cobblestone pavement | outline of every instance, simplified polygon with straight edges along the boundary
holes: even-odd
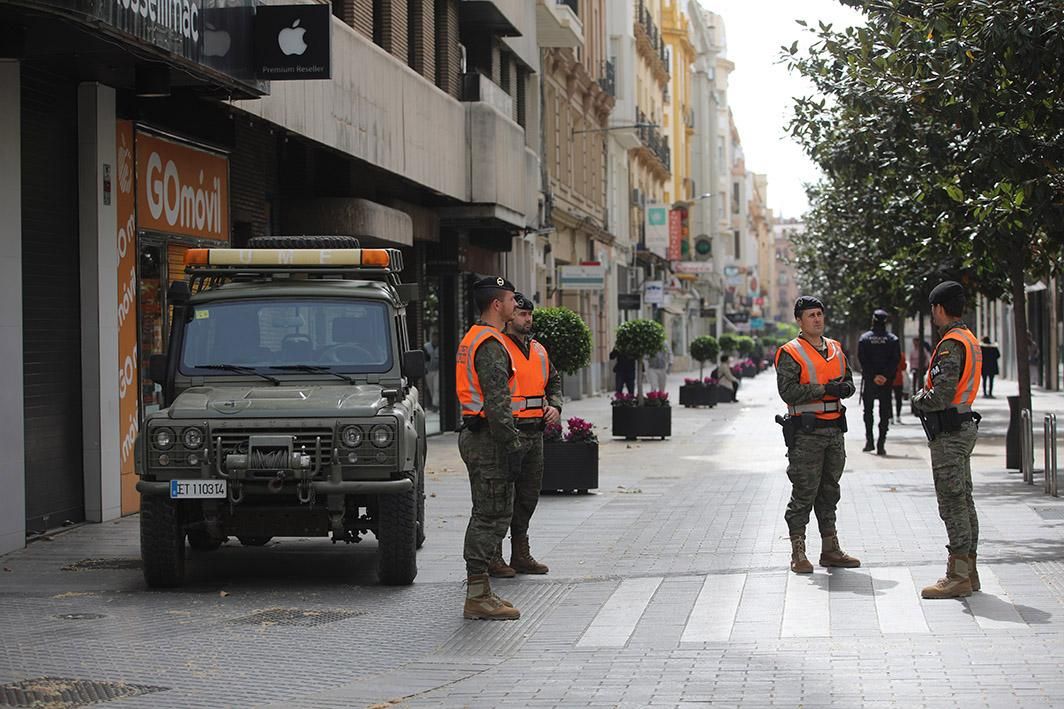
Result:
[[[375,586],[374,541],[346,548],[321,540],[281,539],[259,549],[229,543],[216,552],[190,554],[190,584],[178,592],[147,592],[138,569],[137,518],[79,527],[0,558],[0,704],[27,704],[32,687],[82,698],[49,706],[78,706],[98,701],[125,707],[204,707],[512,706],[1057,706],[1064,705],[1064,503],[1004,470],[1005,397],[978,402],[986,418],[973,462],[981,527],[980,566],[984,590],[963,601],[921,601],[917,589],[941,576],[946,556],[922,431],[906,412],[889,434],[885,459],[861,452],[860,413],[852,411],[838,530],[845,550],[863,560],[863,568],[792,576],[782,514],[789,492],[772,372],[744,382],[739,402],[708,409],[674,408],[672,439],[629,442],[609,438],[610,409],[604,397],[572,402],[564,412],[594,421],[601,437],[600,488],[591,495],[545,495],[530,530],[534,554],[552,567],[549,576],[497,581],[497,590],[522,610],[521,621],[506,623],[463,621],[461,540],[469,511],[468,488],[453,434],[431,439],[429,460],[428,541],[419,555],[419,577],[411,588]],[[1049,409],[1064,413],[1064,396],[1037,394],[1035,421]],[[674,401],[681,377],[670,379]]]

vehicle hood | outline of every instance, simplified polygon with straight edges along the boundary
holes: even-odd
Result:
[[[222,387],[206,386],[190,388],[180,394],[169,409],[170,417],[175,419],[198,418],[351,417],[373,416],[388,403],[381,395],[381,385],[323,385],[259,387],[226,386]]]

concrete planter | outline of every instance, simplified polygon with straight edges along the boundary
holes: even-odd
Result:
[[[585,493],[589,490],[598,488],[598,474],[599,452],[597,443],[555,441],[545,441],[543,446],[544,464],[544,472],[541,491],[574,491]]]
[[[633,440],[639,437],[658,437],[662,439],[671,436],[671,406],[613,406],[612,417],[612,436],[617,437],[622,437],[628,440]]]

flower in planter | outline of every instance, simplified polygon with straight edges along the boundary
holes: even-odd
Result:
[[[700,379],[684,378],[684,386],[690,386],[695,385],[693,386],[701,385],[702,381]]]
[[[712,377],[706,377],[703,379],[703,383],[708,386],[715,386],[719,384],[719,379]]]
[[[611,406],[635,406],[637,402],[636,397],[630,393],[620,392],[621,393],[616,393],[611,401]]]
[[[558,441],[562,440],[562,426],[558,423],[546,424],[544,431],[544,441]]]
[[[668,392],[664,391],[651,391],[646,394],[646,405],[656,407],[669,406],[668,396]]]
[[[575,417],[568,419],[567,423],[570,428],[564,440],[570,442],[581,442],[591,444],[598,442],[597,437],[593,430],[593,425],[589,422],[580,418]]]

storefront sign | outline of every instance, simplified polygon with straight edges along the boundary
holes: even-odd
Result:
[[[672,266],[673,271],[678,273],[699,274],[706,274],[714,272],[714,265],[712,261],[677,261]]]
[[[606,268],[601,265],[579,265],[575,266],[559,266],[559,290],[601,290],[605,288]]]
[[[649,305],[656,305],[661,306],[665,301],[664,283],[661,281],[647,281],[644,285],[644,300]]]
[[[138,131],[136,138],[136,198],[137,225],[139,229],[177,235],[220,240],[229,240],[229,190],[227,157]]]
[[[749,312],[726,312],[725,317],[734,324],[747,323],[749,322]]]
[[[255,56],[256,74],[260,79],[277,80],[331,79],[331,7],[326,5],[271,5],[259,7],[255,19]]]
[[[657,204],[652,204],[647,206],[645,213],[645,245],[647,250],[663,258],[667,258],[669,245],[668,216],[668,209],[664,206]]]
[[[763,318],[758,317],[750,319],[750,325],[753,330],[761,330],[764,326],[764,322]]]
[[[138,253],[134,212],[134,135],[132,122],[119,120],[117,124],[116,144],[117,150],[116,158],[117,190],[115,202],[117,223],[116,247],[118,255],[118,343],[119,399],[118,403],[119,427],[121,497],[122,513],[127,514],[138,510],[138,499],[134,490],[134,445],[139,426],[138,393],[137,300],[137,267]]]
[[[641,297],[639,293],[618,293],[618,310],[639,310],[641,307]]]
[[[679,261],[682,257],[683,229],[684,210],[673,209],[669,211],[668,222],[669,242],[668,259],[672,261]]]

